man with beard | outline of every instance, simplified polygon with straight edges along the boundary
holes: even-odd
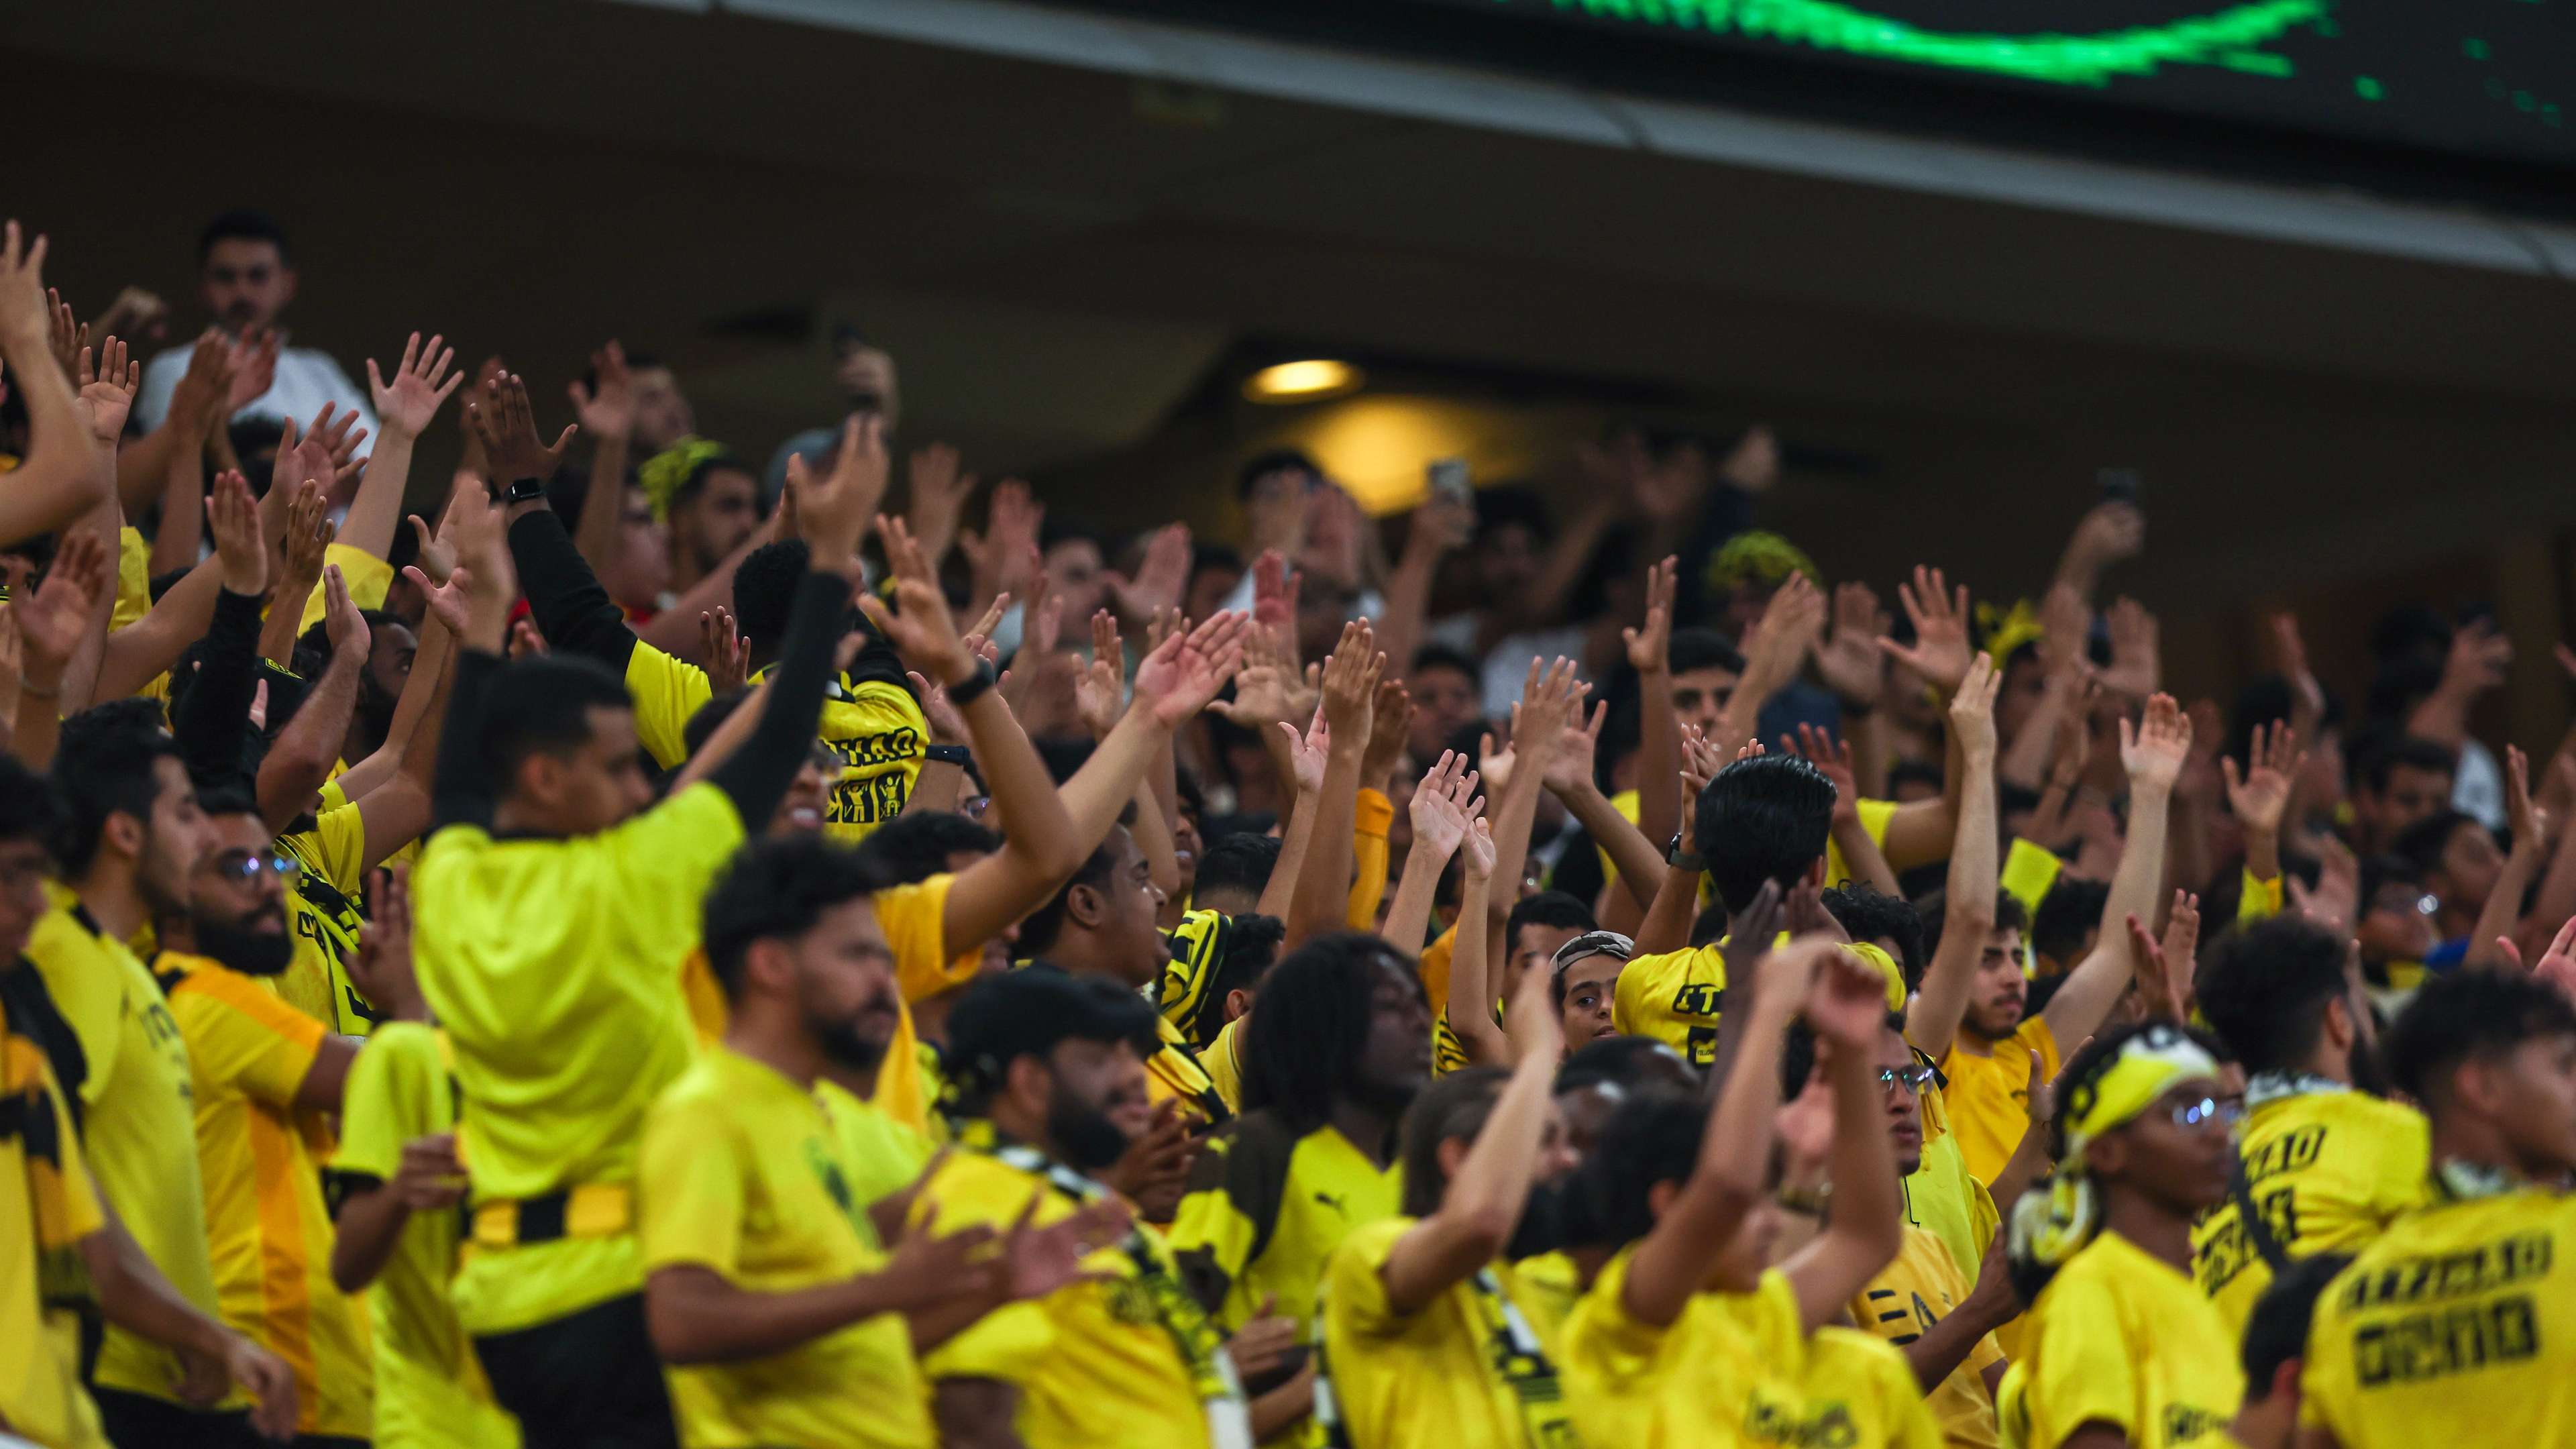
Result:
[[[1047,1449],[1198,1449],[1251,1442],[1240,1382],[1219,1330],[1184,1288],[1162,1236],[1141,1223],[1120,1243],[1082,1258],[1087,1277],[1033,1301],[998,1310],[924,1357],[942,1442]],[[912,1223],[945,1231],[968,1225],[1050,1227],[1110,1198],[1094,1175],[1116,1163],[1153,1118],[1143,1054],[1157,1043],[1156,1012],[1131,987],[1039,966],[978,982],[950,1016],[950,1061],[960,1119],[958,1148],[934,1166],[910,1210]]]
[[[276,329],[280,316],[295,297],[299,279],[285,235],[275,220],[257,210],[235,209],[215,217],[199,236],[201,299],[218,328],[244,343]],[[305,420],[329,403],[354,410],[370,436],[381,436],[381,425],[369,406],[369,391],[354,383],[334,359],[317,349],[280,347],[276,350],[272,385],[232,413],[233,417]],[[133,410],[134,421],[145,430],[157,428],[169,409],[179,381],[187,372],[194,345],[187,342],[156,355],[146,367]]]
[[[926,1448],[936,1439],[913,1350],[937,1344],[1013,1297],[1040,1296],[1069,1282],[1083,1253],[1120,1235],[1124,1209],[1107,1202],[1007,1242],[1000,1262],[987,1253],[996,1229],[980,1225],[940,1237],[910,1232],[888,1254],[868,1202],[853,1186],[864,1170],[834,1118],[840,1103],[816,1090],[827,1072],[872,1072],[894,1038],[898,1017],[893,951],[877,921],[872,895],[890,884],[870,861],[810,833],[748,845],[705,901],[704,930],[711,965],[731,1004],[725,1036],[656,1099],[645,1120],[637,1187],[651,1335],[666,1368],[683,1444],[715,1446],[761,1443]]]
[[[337,1113],[358,1041],[331,1034],[269,989],[295,956],[286,913],[286,880],[297,867],[275,848],[254,804],[247,796],[213,795],[204,806],[211,846],[188,875],[185,908],[161,916],[154,969],[191,1062],[197,1148],[214,1272],[224,1318],[286,1361],[296,1380],[298,1444],[337,1445],[372,1438],[374,1364],[365,1306],[340,1291],[331,1274],[333,1227],[323,1199],[315,1146],[327,1141],[317,1114]]]
[[[1394,1167],[1403,1112],[1430,1078],[1431,1016],[1414,964],[1381,937],[1344,932],[1311,940],[1274,966],[1260,984],[1261,1011],[1250,1018],[1243,1096],[1245,1111],[1229,1138],[1198,1157],[1170,1238],[1192,1292],[1229,1332],[1276,1311],[1294,1324],[1305,1342],[1325,1258],[1353,1228],[1396,1215],[1403,1191]],[[1264,1437],[1305,1416],[1311,1404],[1312,1374],[1302,1372],[1254,1402],[1253,1418]]]
[[[2390,1222],[2424,1202],[2431,1159],[2430,1127],[2418,1109],[2385,1099],[2374,1025],[2355,952],[2343,940],[2300,917],[2278,917],[2228,937],[2199,986],[2199,1002],[2209,1025],[2247,1071],[2246,1120],[2237,1144],[2244,1170],[2226,1202],[2194,1228],[2196,1276],[2232,1329],[2240,1333],[2277,1268],[2290,1260],[2326,1252],[2353,1252],[2377,1238]]]

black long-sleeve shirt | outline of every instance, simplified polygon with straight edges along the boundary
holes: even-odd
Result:
[[[192,782],[201,790],[252,784],[257,768],[249,720],[259,680],[257,648],[262,627],[263,595],[239,594],[226,589],[218,591],[195,678],[173,707],[173,731]]]

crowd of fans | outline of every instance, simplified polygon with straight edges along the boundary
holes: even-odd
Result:
[[[144,360],[169,309],[135,292],[90,324],[42,286],[43,238],[0,236],[0,549],[0,1436],[50,1446],[1222,1446],[2354,1446],[2566,1442],[2576,1402],[2576,1295],[2556,1280],[2576,1133],[2576,733],[2540,768],[2470,737],[2471,709],[2513,663],[2490,621],[2392,612],[2367,700],[2347,714],[2279,619],[2275,668],[2225,708],[2162,693],[2157,621],[2101,585],[2146,539],[2132,502],[2083,517],[2051,576],[1962,583],[1927,565],[1883,597],[1754,525],[1776,448],[1622,432],[1583,453],[1579,514],[1497,487],[1379,526],[1310,458],[1275,453],[1243,468],[1244,546],[1103,534],[930,444],[895,469],[896,363],[853,332],[836,346],[847,415],[754,464],[697,432],[681,377],[610,342],[569,387],[570,426],[497,359],[467,370],[436,334],[351,373],[280,339],[297,277],[285,235],[244,212],[203,235],[204,335]],[[402,511],[418,440],[458,424],[466,454],[435,520]]]

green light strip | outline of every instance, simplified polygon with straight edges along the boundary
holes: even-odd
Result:
[[[2036,34],[2018,35],[1943,33],[1825,0],[1552,0],[1556,8],[1609,19],[1742,35],[1878,59],[1996,73],[2049,83],[2102,87],[2116,77],[2149,75],[2167,64],[2224,64],[2247,70],[2247,54],[2303,23],[2327,19],[2332,0],[2256,0],[2197,17],[2091,35]],[[2285,58],[2270,57],[2264,71],[2287,76],[2292,70]]]

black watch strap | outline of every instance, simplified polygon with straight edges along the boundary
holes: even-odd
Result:
[[[501,495],[506,504],[517,504],[543,500],[546,495],[545,481],[541,479],[532,477],[514,480]]]
[[[951,706],[962,709],[991,689],[995,682],[995,676],[989,664],[978,659],[974,673],[965,680],[946,687],[946,695]]]
[[[970,748],[960,745],[934,744],[927,747],[925,759],[929,762],[965,767],[972,761],[972,752]]]

